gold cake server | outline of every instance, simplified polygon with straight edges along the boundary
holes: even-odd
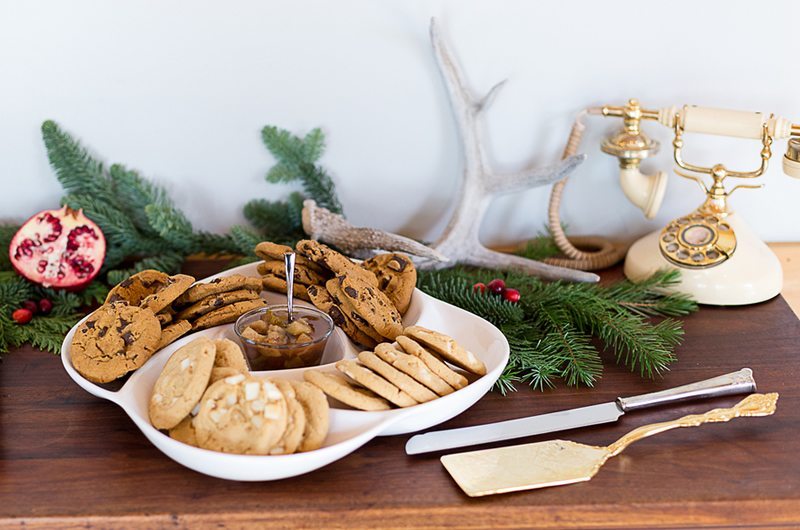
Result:
[[[465,493],[473,497],[563,485],[590,480],[608,459],[619,454],[631,443],[675,428],[698,426],[705,423],[726,422],[738,417],[752,417],[773,415],[778,398],[778,393],[752,394],[731,408],[717,408],[703,414],[689,415],[670,421],[646,425],[633,430],[610,445],[605,447],[587,445],[570,441],[556,440],[441,456],[441,462]]]

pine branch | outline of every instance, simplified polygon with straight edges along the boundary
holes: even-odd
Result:
[[[13,237],[19,229],[19,226],[14,224],[2,224],[0,227],[0,271],[9,271],[13,269],[10,260],[8,250]]]
[[[33,297],[33,284],[18,275],[14,272],[5,271],[0,274],[0,305],[12,308],[20,307],[23,301]]]
[[[511,352],[509,363],[497,387],[503,392],[510,391],[516,382],[525,382],[535,388],[551,387],[559,377],[571,386],[580,385],[591,386],[602,374],[601,356],[592,342],[594,336],[615,355],[617,362],[637,371],[644,377],[653,377],[665,370],[675,360],[674,349],[681,342],[683,330],[680,322],[669,318],[655,324],[645,317],[684,315],[696,309],[696,304],[683,295],[663,294],[680,279],[673,273],[661,273],[640,284],[623,282],[607,287],[590,284],[553,282],[547,283],[535,277],[517,273],[501,273],[487,269],[455,267],[438,271],[420,271],[418,285],[426,293],[463,308],[499,325],[509,341]],[[470,288],[476,282],[486,283],[497,277],[504,279],[508,286],[520,290],[523,299],[517,304],[508,304],[514,311],[513,315],[498,312],[498,308],[504,310],[501,299],[493,296],[480,296]]]
[[[96,199],[112,202],[114,197],[113,188],[105,176],[103,164],[91,156],[85,148],[63,131],[52,120],[43,122],[42,129],[43,138],[51,165],[56,172],[57,178],[65,190],[71,194],[86,194]]]
[[[163,188],[145,180],[136,171],[127,169],[118,163],[110,166],[109,175],[113,184],[117,199],[116,203],[122,206],[136,228],[148,236],[157,236],[158,232],[151,227],[145,211],[146,206],[150,204],[163,205],[170,205],[171,201]]]
[[[231,237],[236,246],[238,253],[247,256],[253,255],[255,246],[263,240],[256,232],[246,227],[239,225],[231,227]]]
[[[24,326],[20,326],[23,330],[25,337],[25,342],[29,342],[35,348],[55,354],[59,354],[61,350],[61,346],[65,336],[69,331],[84,315],[78,313],[61,315],[37,316]]]
[[[315,129],[310,132],[302,139],[285,130],[272,126],[267,126],[262,129],[262,138],[266,147],[276,159],[278,163],[268,171],[266,178],[268,182],[281,183],[299,181],[302,185],[305,192],[320,205],[336,213],[342,213],[342,206],[338,199],[333,181],[323,168],[315,164],[325,151],[324,135],[320,129]]]
[[[520,322],[525,316],[521,307],[494,296],[474,291],[470,282],[464,278],[451,276],[438,273],[441,271],[433,271],[419,276],[418,288],[429,293],[437,293],[433,295],[444,300],[451,304],[479,315],[496,325],[514,322]]]

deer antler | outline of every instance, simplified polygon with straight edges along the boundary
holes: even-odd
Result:
[[[511,174],[494,173],[490,168],[484,152],[478,125],[480,116],[491,104],[505,81],[498,83],[482,98],[476,99],[468,91],[457,63],[447,48],[434,18],[431,22],[430,37],[439,68],[444,79],[459,132],[464,155],[464,181],[460,189],[457,207],[443,234],[431,248],[408,238],[375,229],[354,227],[342,218],[317,205],[312,201],[304,201],[303,228],[312,238],[330,243],[357,257],[368,257],[372,250],[401,251],[423,258],[418,265],[423,268],[439,268],[457,263],[523,272],[547,279],[592,282],[600,280],[596,274],[546,264],[541,262],[490,250],[480,243],[479,232],[485,212],[494,196],[549,184],[562,179],[584,160],[584,155],[572,156],[556,164],[538,168],[530,168]]]
[[[434,17],[430,27],[430,37],[439,68],[445,83],[459,131],[464,157],[464,176],[457,207],[443,234],[432,247],[455,262],[479,266],[521,271],[548,279],[596,282],[599,278],[595,274],[553,266],[533,260],[493,251],[482,245],[479,239],[479,231],[485,212],[494,196],[549,184],[562,179],[584,160],[584,155],[570,157],[557,164],[538,168],[530,168],[513,174],[500,174],[492,171],[485,155],[480,133],[479,118],[492,102],[505,81],[498,83],[481,99],[474,98],[465,86],[459,66],[445,44]],[[430,263],[423,266],[442,267],[441,263]]]

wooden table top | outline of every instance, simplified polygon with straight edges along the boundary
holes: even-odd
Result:
[[[5,355],[0,370],[0,526],[133,528],[230,526],[356,528],[403,527],[529,528],[730,527],[800,527],[800,355],[800,323],[782,298],[746,308],[705,308],[686,319],[686,338],[671,372],[658,382],[646,381],[613,364],[609,353],[604,376],[594,389],[558,389],[543,393],[523,389],[507,398],[493,393],[442,427],[464,426],[583,406],[696,381],[751,366],[761,391],[781,393],[777,414],[766,418],[747,418],[665,433],[634,444],[621,455],[610,460],[592,481],[558,488],[475,499],[467,498],[447,475],[436,455],[408,457],[402,450],[409,435],[377,438],[346,458],[310,474],[277,482],[239,483],[210,478],[180,466],[155,449],[117,406],[88,395],[68,378],[58,358],[26,347]],[[560,433],[558,437],[603,446],[637,426],[736,403],[741,396],[630,413],[616,423]],[[557,437],[546,434],[519,443]]]

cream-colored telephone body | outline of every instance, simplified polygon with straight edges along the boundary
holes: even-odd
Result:
[[[787,119],[768,114],[691,106],[653,110],[642,109],[637,100],[629,100],[627,105],[620,107],[607,106],[587,109],[587,114],[623,118],[623,128],[603,141],[601,151],[617,157],[620,163],[620,182],[625,195],[650,218],[655,216],[663,199],[667,177],[662,171],[649,176],[640,171],[640,162],[658,151],[658,143],[645,135],[640,128],[641,120],[656,121],[674,130],[673,151],[677,175],[696,181],[706,195],[705,201],[694,211],[671,221],[667,226],[635,242],[626,253],[624,274],[633,281],[645,279],[660,269],[676,268],[681,270],[681,283],[676,289],[691,295],[700,303],[716,305],[740,305],[760,302],[776,296],[782,288],[782,271],[777,257],[757,236],[741,216],[729,207],[728,198],[736,189],[758,188],[762,185],[740,184],[728,189],[722,184],[727,178],[752,179],[762,176],[772,155],[771,147],[775,140],[789,139],[787,151],[783,159],[783,170],[789,176],[800,178],[800,125],[793,124]],[[761,140],[760,165],[753,171],[733,171],[720,164],[705,168],[683,160],[684,132],[702,133]],[[578,131],[577,121],[568,147],[577,148],[582,127]],[[569,242],[561,237],[560,246],[569,247]],[[704,179],[705,175],[712,178],[709,186]]]

